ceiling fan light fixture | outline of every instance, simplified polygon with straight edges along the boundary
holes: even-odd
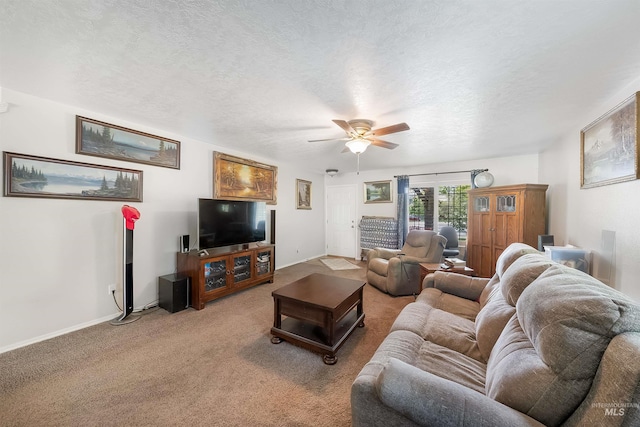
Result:
[[[366,149],[371,143],[370,141],[365,139],[358,138],[350,141],[346,142],[346,146],[352,153],[357,154],[363,153]]]

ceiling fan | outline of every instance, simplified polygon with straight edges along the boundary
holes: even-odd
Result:
[[[364,152],[369,145],[373,145],[389,149],[397,148],[398,144],[378,139],[379,136],[405,131],[410,129],[406,123],[401,123],[377,129],[372,129],[374,122],[370,120],[362,119],[348,120],[350,121],[338,120],[331,120],[340,127],[347,133],[347,137],[343,138],[335,138],[315,140],[311,140],[308,142],[339,141],[346,141],[344,152],[350,151],[358,155]]]

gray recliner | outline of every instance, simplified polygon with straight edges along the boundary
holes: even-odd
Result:
[[[457,257],[460,253],[458,239],[458,234],[457,230],[453,227],[449,226],[444,226],[440,228],[439,234],[445,237],[447,241],[443,254],[444,258]]]
[[[400,250],[377,248],[370,250],[367,254],[367,279],[368,283],[384,292],[395,296],[417,294],[421,289],[419,263],[440,263],[446,242],[446,238],[431,230],[412,230],[407,235],[405,244]]]

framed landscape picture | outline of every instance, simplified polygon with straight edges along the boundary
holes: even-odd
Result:
[[[299,179],[296,179],[296,209],[312,209],[311,202],[311,191],[312,183],[313,182]]]
[[[386,181],[364,182],[364,199],[365,204],[374,203],[391,203],[392,199],[391,180]]]
[[[638,168],[638,133],[640,126],[638,114],[638,106],[640,91],[636,93],[586,127],[581,132],[581,188],[589,188],[632,180],[640,178]]]
[[[76,153],[100,157],[146,164],[176,169],[180,169],[180,142],[173,140],[83,117],[76,115]]]
[[[264,164],[214,151],[214,172],[213,199],[264,201],[268,204],[277,204],[277,167]]]
[[[4,196],[94,200],[142,202],[142,184],[143,172],[138,170],[125,169],[14,153],[4,152]]]

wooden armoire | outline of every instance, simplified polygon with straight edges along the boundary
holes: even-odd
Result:
[[[522,242],[537,248],[538,235],[546,234],[546,191],[549,185],[535,184],[523,184],[506,186],[469,189],[468,223],[467,232],[467,265],[475,270],[479,277],[492,277],[495,272],[496,261],[504,249],[513,242]]]

